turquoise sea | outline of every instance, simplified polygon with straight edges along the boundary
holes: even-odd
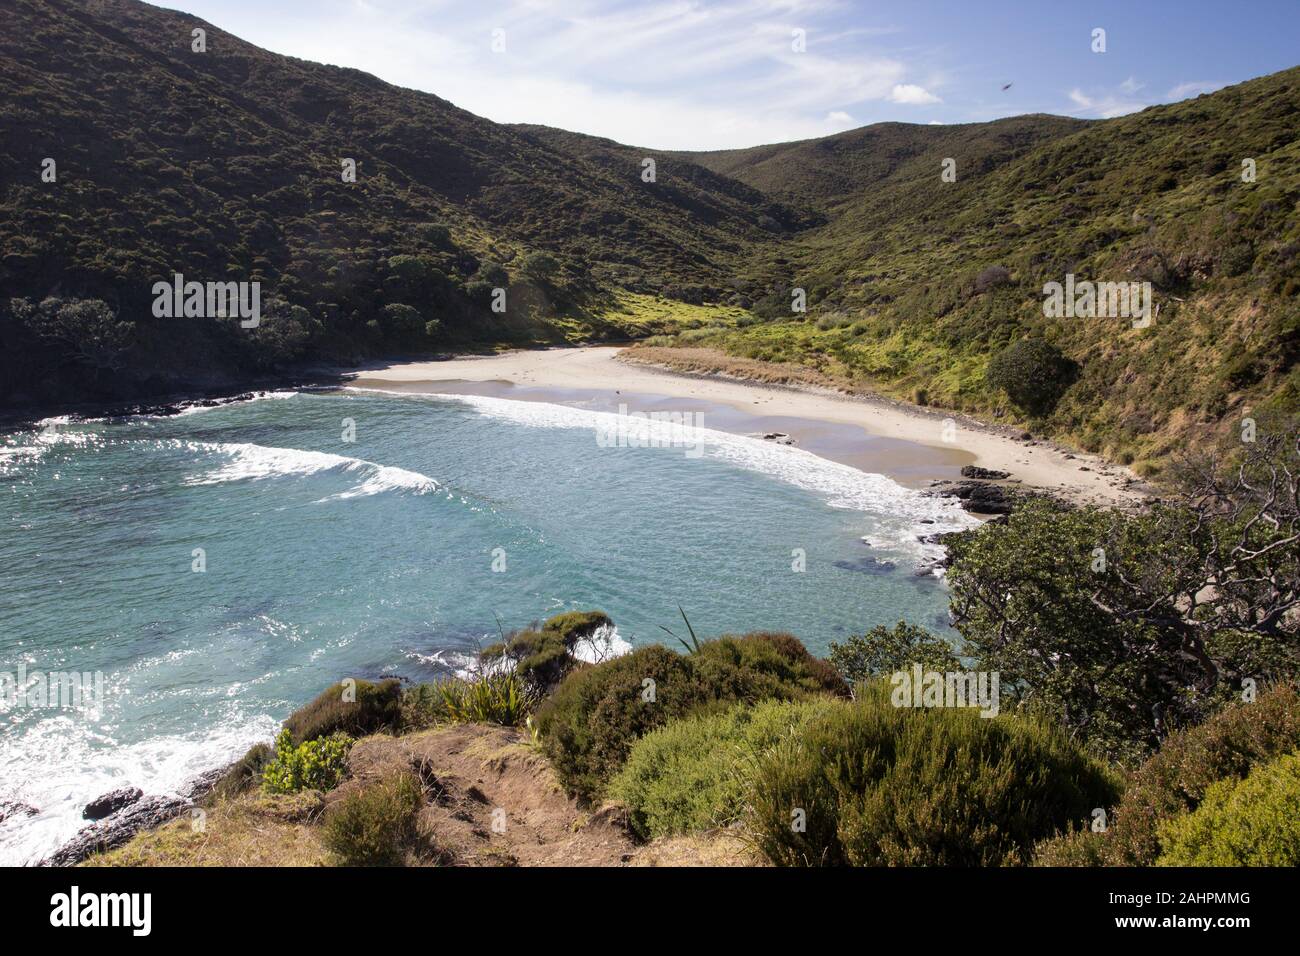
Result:
[[[77,831],[85,802],[117,786],[164,793],[270,737],[286,714],[338,678],[395,675],[426,681],[467,666],[475,648],[507,630],[571,608],[603,608],[618,624],[606,637],[607,653],[668,638],[660,625],[682,633],[679,603],[701,636],[758,629],[792,631],[821,654],[829,642],[901,618],[942,630],[947,599],[940,579],[916,571],[936,555],[918,536],[972,524],[951,500],[925,496],[885,478],[754,437],[701,429],[697,448],[616,446],[597,440],[614,415],[580,403],[560,405],[472,395],[408,395],[342,389],[282,393],[176,416],[76,422],[56,418],[0,437],[0,673],[101,672],[106,692],[98,712],[0,700],[0,799],[37,808],[0,822],[0,863],[33,862]]]

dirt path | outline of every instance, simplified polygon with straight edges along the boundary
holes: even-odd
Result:
[[[427,803],[420,815],[420,829],[442,858],[430,862],[470,866],[617,866],[632,863],[639,850],[615,812],[587,812],[561,790],[546,759],[526,744],[526,734],[514,729],[481,725],[459,725],[398,738],[374,737],[359,741],[349,757],[354,779],[335,793],[341,795],[375,777],[403,769],[415,770],[426,784]]]

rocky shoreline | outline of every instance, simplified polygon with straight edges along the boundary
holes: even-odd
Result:
[[[82,816],[94,821],[48,856],[38,862],[36,866],[74,866],[96,853],[122,846],[139,832],[157,827],[197,807],[234,764],[200,773],[189,781],[176,794],[156,794],[146,796],[139,788],[123,788],[103,795],[86,806]]]

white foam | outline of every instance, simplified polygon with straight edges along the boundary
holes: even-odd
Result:
[[[395,491],[423,494],[438,490],[437,482],[427,476],[405,469],[323,452],[266,446],[249,443],[212,443],[184,442],[185,447],[229,456],[229,462],[216,469],[186,478],[183,484],[195,486],[332,472],[356,474],[363,480],[347,491],[320,500],[325,501],[354,498]]]
[[[74,716],[59,716],[37,722],[19,736],[0,740],[0,800],[15,800],[38,808],[36,816],[17,814],[0,825],[0,865],[33,864],[63,844],[89,823],[80,816],[86,803],[114,789],[131,786],[140,788],[148,795],[174,794],[196,775],[239,759],[254,743],[273,739],[280,723],[266,714],[245,719],[233,710],[225,718],[184,735],[154,737],[138,742],[121,744],[104,734],[94,723]]]
[[[831,506],[870,513],[879,525],[873,531],[873,543],[882,549],[905,553],[914,557],[933,558],[942,554],[942,547],[916,541],[920,527],[930,534],[961,530],[979,524],[955,500],[926,494],[903,486],[884,475],[871,473],[820,457],[801,448],[769,442],[759,438],[665,421],[623,418],[616,413],[594,411],[568,406],[471,395],[441,394],[433,397],[460,402],[488,416],[528,427],[592,430],[594,448],[597,433],[610,434],[617,428],[635,428],[638,438],[669,445],[703,447],[703,455],[769,476],[823,497]],[[683,454],[681,447],[660,452]]]

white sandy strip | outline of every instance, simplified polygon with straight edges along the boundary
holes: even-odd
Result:
[[[978,466],[1008,471],[1026,485],[1054,490],[1079,501],[1119,504],[1139,501],[1148,489],[1119,487],[1123,479],[1134,477],[1128,469],[1080,452],[1071,460],[1062,449],[1043,442],[1032,446],[996,431],[973,426],[957,419],[955,430],[945,431],[943,415],[890,402],[862,400],[825,390],[778,387],[715,376],[706,377],[681,374],[651,366],[618,360],[619,346],[513,351],[493,356],[472,356],[440,361],[414,362],[354,370],[357,384],[465,381],[503,381],[522,386],[656,394],[713,401],[755,414],[785,416],[859,426],[868,433],[971,454]]]

